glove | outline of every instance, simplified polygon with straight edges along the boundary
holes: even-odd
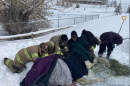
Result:
[[[104,53],[106,53],[106,50],[104,50]]]
[[[115,44],[113,44],[112,47],[115,48]]]

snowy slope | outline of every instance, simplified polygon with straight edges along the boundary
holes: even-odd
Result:
[[[111,31],[118,32],[122,23],[122,21],[121,16],[127,16],[127,18],[122,27],[120,34],[122,36],[125,38],[129,38],[129,14],[121,14],[123,15],[110,17],[102,18],[101,18],[93,20],[83,23],[79,24],[75,27],[74,27],[67,29],[59,31],[54,33],[48,34],[44,36],[32,39],[19,40],[11,41],[6,41],[0,42],[0,86],[19,86],[19,84],[25,76],[26,74],[30,69],[33,64],[34,63],[30,62],[26,64],[27,68],[26,70],[25,68],[23,72],[18,74],[16,73],[13,74],[4,64],[3,62],[3,58],[6,57],[11,58],[12,60],[15,58],[15,54],[21,49],[25,47],[26,47],[39,44],[42,42],[47,42],[53,36],[59,34],[67,34],[70,39],[70,34],[72,30],[73,30],[77,31],[78,35],[79,36],[80,36],[83,29],[85,29],[91,31],[94,35],[99,37],[103,32]],[[124,40],[123,44],[118,47],[115,48],[111,56],[111,58],[117,59],[119,61],[123,64],[129,65],[129,40]],[[130,81],[129,77],[113,77],[111,76],[106,79],[106,82],[100,82],[88,85],[85,86],[126,86],[130,85],[129,82]],[[95,54],[97,57],[97,53],[99,49],[98,45],[95,50]],[[85,14],[85,11],[84,13],[81,14]],[[76,10],[75,14],[77,12]],[[106,17],[106,14],[105,15]]]

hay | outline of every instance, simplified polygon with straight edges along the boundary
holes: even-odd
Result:
[[[110,59],[110,61],[109,59],[110,67],[106,66],[104,62],[101,62],[94,65],[91,69],[93,71],[94,75],[94,76],[99,77],[103,77],[116,76],[128,76],[129,74],[129,67],[118,62],[118,61],[114,59]]]
[[[125,65],[121,64],[116,60],[114,59],[110,59],[109,64],[110,62],[111,67],[110,65],[110,70],[115,72],[114,75],[117,76],[128,76],[129,74],[129,67]]]

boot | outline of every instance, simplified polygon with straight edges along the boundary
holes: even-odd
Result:
[[[6,62],[8,58],[4,58],[4,63],[6,66]]]
[[[109,59],[111,58],[109,58],[112,52],[113,51],[109,51],[107,54],[107,57],[105,58]]]
[[[7,67],[8,65],[11,60],[12,59],[6,58],[4,58],[4,63]]]

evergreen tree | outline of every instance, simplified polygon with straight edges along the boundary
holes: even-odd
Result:
[[[123,13],[122,12],[122,4],[120,0],[119,6],[118,4],[115,8],[115,11],[116,15]]]
[[[113,5],[114,3],[114,7],[117,7],[117,1],[114,1]]]
[[[127,11],[127,13],[130,13],[130,6],[129,4]]]

